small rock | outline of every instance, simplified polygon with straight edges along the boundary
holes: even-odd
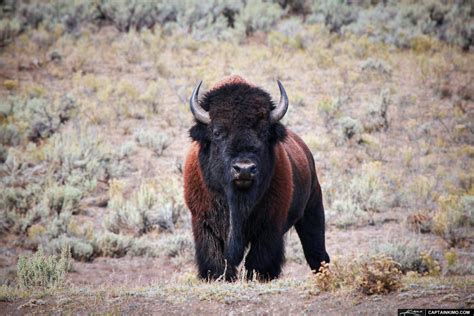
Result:
[[[472,294],[470,295],[465,298],[465,302],[469,305],[474,305],[474,294]]]
[[[72,299],[67,297],[62,297],[64,298],[61,298],[57,301],[58,305],[66,305],[72,302]]]
[[[25,308],[29,308],[37,306],[46,305],[46,301],[41,299],[31,299],[31,300],[24,304],[20,305],[17,309],[19,310]]]
[[[373,296],[372,299],[372,301],[377,302],[375,301],[380,301],[383,299],[379,296]]]
[[[53,61],[60,61],[62,60],[62,56],[56,51],[53,51],[50,55],[50,60]]]
[[[446,294],[448,295],[444,295],[439,301],[440,302],[459,302],[461,299],[459,295],[457,294]]]

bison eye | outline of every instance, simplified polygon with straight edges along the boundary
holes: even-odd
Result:
[[[215,139],[220,139],[224,137],[224,133],[223,131],[219,129],[215,129],[214,131],[213,129],[213,135]]]
[[[213,126],[211,130],[212,135],[214,140],[219,141],[225,138],[227,133],[226,129],[222,126]]]

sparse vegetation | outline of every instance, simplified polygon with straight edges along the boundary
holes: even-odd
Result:
[[[104,222],[105,229],[115,233],[130,233],[136,236],[140,236],[154,229],[165,231],[173,231],[183,206],[179,201],[180,199],[171,195],[177,192],[166,193],[162,192],[160,195],[154,187],[150,185],[142,184],[138,190],[133,196],[131,201],[125,202],[122,192],[115,192],[110,201],[110,207],[111,211],[106,218]]]
[[[0,3],[0,223],[1,248],[0,307],[8,313],[158,313],[171,310],[181,313],[207,313],[314,314],[326,309],[340,314],[350,309],[362,315],[373,309],[388,315],[405,303],[422,306],[436,302],[445,307],[472,306],[472,286],[473,167],[473,48],[472,5],[467,1],[240,1],[218,0],[194,1],[8,1]],[[292,229],[286,238],[286,263],[281,280],[265,283],[241,279],[234,283],[200,281],[195,277],[191,220],[182,195],[182,173],[192,119],[187,106],[192,87],[203,79],[203,92],[228,74],[239,74],[277,96],[276,78],[284,82],[291,104],[283,123],[303,138],[313,152],[326,210],[328,249],[332,261],[312,276],[296,233]],[[74,286],[63,287],[71,258],[77,270],[67,278]],[[71,254],[60,254],[68,246]]]
[[[169,30],[188,32],[198,39],[209,39],[215,37],[225,40],[242,37],[257,31],[268,31],[281,17],[287,13],[308,15],[307,23],[323,23],[332,33],[366,35],[372,40],[392,44],[402,48],[412,47],[417,51],[425,51],[436,45],[429,36],[457,45],[467,50],[472,46],[472,26],[469,22],[472,4],[465,1],[447,4],[430,1],[412,2],[405,3],[401,10],[396,3],[375,1],[369,4],[365,2],[353,3],[344,1],[338,2],[324,0],[318,1],[245,1],[211,0],[198,2],[190,1],[179,1],[168,3],[164,1],[150,2],[141,0],[129,1],[115,1],[104,0],[95,2],[81,1],[70,3],[63,1],[57,3],[48,1],[39,3],[24,1],[2,4],[4,20],[0,26],[0,44],[5,45],[21,32],[33,28],[43,27],[49,30],[72,33],[80,32],[88,24],[100,25],[105,22],[113,25],[121,32],[139,31],[160,26]]]
[[[342,264],[337,260],[331,264],[323,263],[319,271],[314,277],[315,284],[318,290],[323,291],[335,291],[345,287],[359,290],[366,295],[381,294],[386,294],[390,292],[398,290],[402,285],[402,275],[399,264],[390,257],[385,255],[378,255],[369,259],[361,260],[356,260]]]
[[[98,247],[100,250],[100,254],[104,256],[108,256],[118,258],[125,256],[129,250],[132,244],[132,238],[129,236],[120,235],[112,233],[107,232],[98,238],[97,243]]]
[[[400,265],[399,268],[402,272],[414,271],[421,274],[429,272],[429,267],[424,263],[426,263],[423,259],[422,254],[425,252],[420,247],[419,243],[415,241],[405,240],[397,240],[395,241],[389,242],[376,245],[375,249],[375,253],[379,255],[385,255],[391,258]]]
[[[70,248],[66,245],[62,250],[59,258],[45,255],[41,247],[35,254],[34,253],[31,257],[21,256],[18,262],[18,281],[20,286],[27,288],[36,287],[49,288],[59,286],[65,282],[66,275],[70,268],[71,263],[70,260]]]
[[[449,195],[447,196],[440,196],[438,202],[438,210],[435,214],[433,219],[434,223],[434,231],[448,242],[450,246],[454,246],[465,243],[474,225],[474,216],[473,212],[474,206],[474,199],[472,195],[464,195],[460,197],[455,195]]]
[[[139,145],[147,147],[151,149],[157,156],[161,156],[166,148],[170,146],[170,139],[166,134],[162,133],[155,133],[151,131],[146,131],[139,129],[141,130],[136,131],[135,135],[135,139]]]
[[[380,163],[374,162],[361,166],[361,172],[354,176],[350,182],[345,191],[335,194],[330,215],[334,216],[336,225],[340,227],[345,227],[353,225],[365,220],[373,224],[375,213],[382,212],[385,206],[384,197],[384,184],[381,178],[380,170],[381,166]]]
[[[339,290],[344,287],[352,287],[355,283],[360,267],[360,263],[356,260],[342,264],[337,258],[331,264],[327,263],[323,263],[320,268],[317,274],[315,274],[314,279],[315,285],[319,291],[329,291],[331,292]]]
[[[361,275],[357,281],[359,289],[365,294],[369,295],[378,294],[386,294],[400,288],[402,284],[401,281],[401,272],[398,264],[389,257],[381,256],[371,258],[370,262],[362,264]]]

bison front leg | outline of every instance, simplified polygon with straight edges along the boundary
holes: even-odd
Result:
[[[280,275],[283,263],[284,263],[284,247],[283,236],[277,232],[272,230],[265,230],[255,238],[251,242],[250,250],[245,260],[245,267],[247,271],[247,278],[252,279],[255,277],[260,280],[266,281],[274,279]]]
[[[193,231],[195,243],[195,256],[198,268],[199,276],[200,278],[214,280],[223,276],[228,281],[235,279],[236,271],[235,267],[228,266],[224,257],[224,242],[207,222],[193,218]]]

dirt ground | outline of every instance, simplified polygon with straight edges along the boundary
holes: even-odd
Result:
[[[398,308],[472,308],[474,304],[474,276],[406,279],[402,290],[386,295],[374,295],[369,297],[357,292],[344,290],[333,293],[318,292],[309,286],[313,276],[305,262],[299,263],[291,259],[285,266],[281,278],[268,284],[237,282],[233,284],[200,282],[194,279],[195,269],[191,260],[185,263],[161,258],[97,258],[91,263],[75,262],[65,289],[58,289],[51,293],[15,300],[11,302],[4,301],[0,302],[2,313],[11,315],[64,313],[81,314],[111,314],[212,315],[234,314],[277,315],[307,314],[312,315],[364,315],[368,313],[378,315],[396,315]],[[376,241],[380,241],[386,238],[386,232],[394,228],[395,224],[388,224],[377,228],[371,227],[349,231],[329,230],[328,235],[328,248],[331,254],[350,257],[355,253],[364,252]],[[288,238],[297,238],[295,232],[290,232]]]

